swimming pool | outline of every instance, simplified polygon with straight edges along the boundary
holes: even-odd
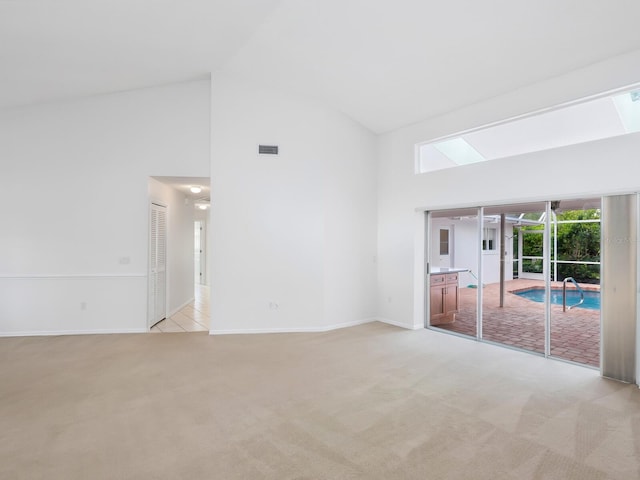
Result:
[[[600,308],[600,291],[588,291],[584,290],[584,302],[576,308],[594,309],[599,310]],[[533,288],[512,293],[533,301],[543,303],[545,300],[545,290],[540,288]],[[566,302],[567,306],[574,305],[580,301],[580,293],[575,290],[566,290],[567,298]],[[556,288],[551,288],[551,304],[562,305],[562,289]]]

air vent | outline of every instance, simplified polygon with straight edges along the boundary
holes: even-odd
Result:
[[[279,147],[276,145],[259,145],[258,153],[261,155],[278,155],[279,151]]]

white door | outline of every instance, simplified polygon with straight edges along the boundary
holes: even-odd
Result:
[[[526,279],[544,280],[544,261],[547,250],[545,247],[546,243],[544,240],[546,236],[543,230],[528,230],[521,229],[518,241],[519,258],[518,273],[519,278]]]
[[[206,274],[206,222],[202,221],[196,221],[194,225],[194,261],[195,283],[198,284],[206,285],[207,281]]]
[[[200,237],[202,230],[201,221],[195,221],[194,224],[194,282],[196,285],[202,283],[201,278],[202,274],[200,266],[201,262],[201,237]]]
[[[167,227],[167,214],[166,207],[152,203],[150,211],[150,224],[149,267],[149,285],[148,322],[150,327],[166,318],[166,267],[167,237],[166,233]]]

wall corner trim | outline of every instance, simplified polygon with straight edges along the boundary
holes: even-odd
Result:
[[[409,324],[403,323],[388,319],[382,318],[377,318],[377,321],[391,325],[410,330],[419,330],[423,328],[425,328],[421,325]]]

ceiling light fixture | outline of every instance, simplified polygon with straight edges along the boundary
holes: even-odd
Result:
[[[202,188],[198,186],[191,186],[190,189],[191,192],[195,194],[200,193],[202,190]]]
[[[197,207],[202,210],[206,210],[207,209],[207,205],[204,205],[202,204]]]

